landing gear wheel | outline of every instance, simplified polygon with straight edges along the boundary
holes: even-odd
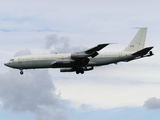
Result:
[[[23,75],[23,71],[21,69],[20,74]]]
[[[76,74],[80,74],[78,73],[84,74],[84,69],[82,68],[80,68],[76,70]]]
[[[84,74],[84,71],[81,71],[81,74]]]
[[[79,70],[76,70],[76,74],[79,74]]]
[[[82,67],[80,70],[81,75],[82,74],[84,74],[84,71]]]

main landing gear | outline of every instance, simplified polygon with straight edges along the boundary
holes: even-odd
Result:
[[[79,68],[76,70],[76,74],[80,74],[78,73],[84,74],[84,69],[83,68]]]
[[[23,70],[20,70],[20,74],[23,75]]]

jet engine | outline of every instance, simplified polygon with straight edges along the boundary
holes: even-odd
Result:
[[[77,69],[78,68],[60,68],[60,72],[75,72]],[[93,67],[91,66],[87,66],[89,67],[83,67],[81,68],[85,71],[88,71],[93,70]]]
[[[75,70],[76,69],[70,68],[60,68],[60,72],[74,72]]]

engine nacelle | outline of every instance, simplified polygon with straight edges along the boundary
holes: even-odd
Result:
[[[70,68],[60,68],[60,72],[74,72],[75,70],[76,69]]]
[[[74,72],[78,69],[73,68],[60,68],[60,72]],[[85,71],[88,71],[93,70],[93,67],[91,66],[87,66],[89,67],[83,67],[81,68]]]

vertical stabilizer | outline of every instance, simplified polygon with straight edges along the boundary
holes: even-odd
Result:
[[[139,30],[132,40],[130,44],[129,44],[127,48],[124,49],[124,51],[138,51],[144,48],[146,37],[147,31],[147,27],[143,27],[145,28],[138,28]]]

